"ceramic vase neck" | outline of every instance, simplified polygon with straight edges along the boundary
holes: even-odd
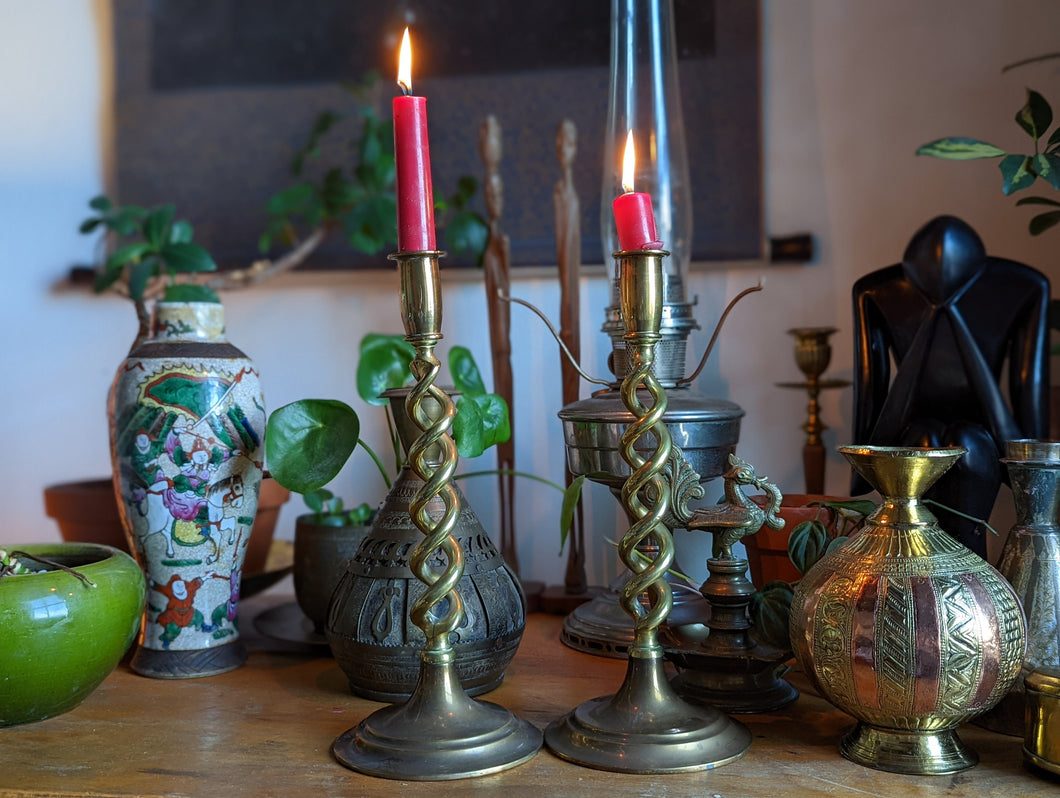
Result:
[[[217,343],[227,342],[223,304],[208,302],[159,302],[155,308],[152,330],[152,338],[157,341],[171,342],[182,341]]]

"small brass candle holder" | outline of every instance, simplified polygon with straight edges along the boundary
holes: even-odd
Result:
[[[827,428],[820,416],[819,394],[823,390],[846,387],[850,385],[849,381],[838,379],[820,379],[830,362],[832,351],[829,339],[838,329],[832,327],[791,328],[788,333],[796,339],[795,356],[796,364],[807,379],[803,382],[786,382],[776,383],[778,387],[805,390],[808,396],[807,419],[801,428],[808,434],[803,449],[804,478],[806,494],[824,494],[826,454],[822,435]]]
[[[621,606],[633,620],[634,628],[625,680],[616,695],[590,700],[547,727],[544,739],[551,750],[564,759],[593,768],[626,773],[664,773],[708,769],[739,759],[752,744],[749,730],[712,708],[694,706],[679,698],[665,678],[663,650],[658,640],[658,630],[669,614],[674,598],[665,574],[674,559],[674,544],[665,523],[670,501],[663,471],[672,447],[670,433],[661,419],[667,408],[667,395],[653,372],[654,349],[661,336],[663,259],[668,253],[659,249],[614,253],[619,266],[622,316],[626,329],[625,339],[631,367],[621,386],[623,401],[635,419],[621,436],[621,451],[632,472],[622,487],[622,500],[632,524],[619,545],[620,556],[632,575],[621,591]],[[655,439],[655,449],[650,458],[643,457],[634,446],[648,435]],[[646,407],[636,392],[643,383],[653,404]],[[653,543],[654,556],[642,553],[646,543]]]
[[[411,470],[425,483],[410,504],[410,517],[426,538],[418,543],[411,557],[411,568],[427,588],[410,609],[411,620],[426,636],[418,682],[407,702],[380,709],[336,739],[331,749],[338,762],[357,771],[386,778],[421,781],[458,779],[489,774],[513,767],[533,757],[543,742],[539,729],[496,704],[471,700],[458,681],[450,636],[463,622],[463,605],[456,588],[464,571],[463,552],[452,534],[459,514],[459,498],[450,481],[457,465],[457,451],[449,432],[456,412],[449,396],[434,384],[441,366],[433,351],[441,337],[441,305],[437,274],[439,251],[392,254],[399,266],[401,307],[407,340],[416,352],[410,367],[417,382],[405,402],[408,415],[423,432],[408,451]],[[430,562],[439,551],[446,565],[440,574],[432,568]]]

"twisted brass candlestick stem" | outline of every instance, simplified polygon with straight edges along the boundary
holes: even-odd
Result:
[[[667,395],[652,371],[654,348],[661,335],[649,333],[626,334],[627,349],[632,368],[620,387],[623,401],[635,418],[623,433],[621,439],[622,453],[632,472],[623,485],[622,500],[630,518],[636,519],[618,545],[623,563],[634,573],[622,589],[621,600],[624,609],[634,620],[634,638],[630,651],[631,657],[657,657],[663,654],[657,640],[657,630],[669,614],[673,603],[672,591],[665,575],[674,560],[674,549],[671,535],[663,523],[669,508],[669,494],[663,472],[672,447],[670,433],[661,419],[667,408]],[[646,459],[634,448],[637,442],[649,433],[656,438],[656,446],[651,459]],[[648,559],[637,549],[652,536],[658,550],[653,558]],[[636,393],[643,382],[653,402],[649,409]],[[639,599],[646,591],[649,598],[648,608]],[[655,501],[645,505],[647,488]]]
[[[437,274],[438,251],[391,255],[399,264],[402,315],[408,341],[415,349],[411,369],[417,381],[406,400],[406,413],[423,432],[409,449],[410,468],[424,483],[410,503],[410,519],[424,535],[409,558],[412,571],[427,587],[410,609],[410,618],[426,637],[418,682],[407,702],[379,710],[337,739],[331,749],[340,763],[371,775],[410,780],[447,780],[489,774],[518,765],[532,757],[542,745],[542,732],[498,705],[472,700],[459,684],[450,637],[463,621],[463,604],[457,588],[464,571],[463,552],[453,535],[461,504],[451,481],[457,462],[457,449],[449,434],[455,413],[451,398],[435,385],[440,366],[433,350],[441,337],[441,305]],[[441,574],[431,568],[430,559],[440,550],[446,562]],[[443,505],[439,516],[436,499]]]
[[[588,701],[546,729],[546,743],[557,755],[583,765],[617,772],[660,773],[707,769],[732,761],[743,755],[751,743],[750,731],[711,708],[693,706],[680,699],[666,680],[657,629],[666,620],[672,605],[672,592],[665,575],[674,558],[673,540],[663,521],[669,511],[670,491],[664,470],[672,448],[670,433],[661,419],[667,408],[667,395],[651,370],[662,317],[662,250],[615,253],[620,269],[621,309],[626,332],[624,340],[632,368],[620,387],[623,400],[634,419],[621,436],[620,447],[632,473],[623,484],[622,499],[632,523],[619,545],[621,559],[633,574],[621,593],[621,604],[635,624],[625,680],[616,695]],[[650,434],[656,438],[656,448],[650,459],[634,450],[635,443]],[[650,537],[658,549],[654,557],[636,549]],[[648,407],[637,393],[642,384],[653,403]],[[648,607],[639,599],[647,593]]]

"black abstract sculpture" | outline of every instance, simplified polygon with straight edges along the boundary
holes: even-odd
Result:
[[[901,263],[865,275],[853,285],[855,332],[854,441],[859,444],[894,445],[962,445],[969,451],[932,489],[926,496],[976,518],[988,518],[1004,475],[1000,462],[1006,439],[1045,437],[1048,427],[1048,279],[1037,270],[1013,261],[987,256],[979,236],[965,222],[945,215],[924,225],[911,239]],[[977,523],[944,510],[936,510],[943,529],[985,558],[987,539]],[[869,491],[869,485],[855,473],[851,489],[855,495]],[[1007,365],[1007,398],[1001,389]]]

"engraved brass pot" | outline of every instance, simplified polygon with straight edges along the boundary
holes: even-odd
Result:
[[[883,496],[881,506],[867,519],[864,528],[814,566],[796,588],[790,618],[792,650],[816,689],[829,701],[858,720],[858,726],[840,742],[840,752],[848,759],[872,768],[910,774],[944,774],[966,769],[977,763],[979,757],[959,740],[955,727],[991,708],[1007,693],[1019,675],[1025,647],[1025,622],[1016,594],[995,569],[945,533],[919,497],[966,451],[962,448],[864,447],[840,447],[840,452]]]
[[[398,703],[410,697],[420,672],[420,655],[427,639],[410,618],[408,610],[426,588],[410,567],[411,555],[423,535],[410,516],[410,503],[424,484],[406,465],[398,476],[355,555],[348,562],[331,599],[326,624],[327,639],[336,660],[347,676],[352,693],[374,700]],[[460,509],[453,535],[464,554],[464,573],[456,588],[464,604],[463,622],[452,635],[456,669],[465,691],[474,697],[498,687],[517,649],[525,627],[525,598],[520,584],[459,489]],[[415,438],[415,427],[405,413],[406,388],[386,392],[405,451]],[[442,517],[446,507],[437,496],[427,508],[432,518]],[[432,569],[441,574],[447,562],[439,550],[431,561]]]

